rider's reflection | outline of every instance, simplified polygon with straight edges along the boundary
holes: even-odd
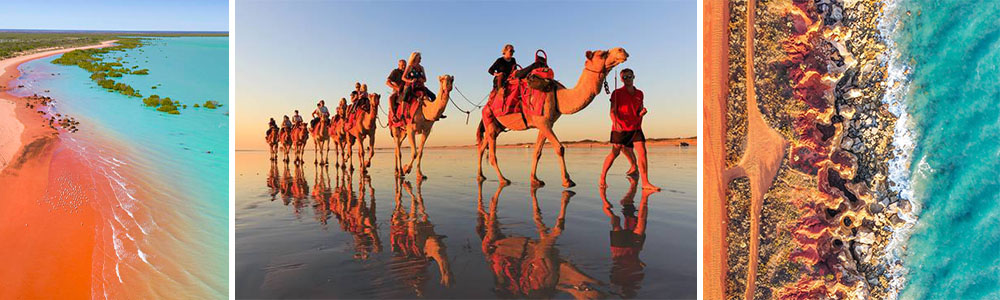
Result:
[[[610,239],[612,259],[612,266],[610,278],[611,283],[617,286],[621,291],[623,298],[631,298],[636,296],[644,276],[644,269],[645,265],[639,258],[639,254],[643,248],[646,235],[645,231],[648,212],[647,200],[650,194],[644,191],[642,199],[637,210],[634,203],[637,187],[637,181],[629,176],[630,188],[620,202],[622,206],[620,217],[614,213],[612,204],[608,201],[606,188],[600,188],[600,196],[604,203],[603,210],[610,219],[611,226]]]
[[[479,183],[479,203],[482,225],[477,227],[477,232],[481,227],[482,250],[494,275],[496,291],[503,297],[526,298],[552,298],[558,290],[566,292],[578,299],[590,299],[603,297],[605,295],[594,287],[601,285],[599,281],[585,274],[560,256],[558,249],[554,247],[557,239],[562,233],[565,227],[565,219],[566,207],[574,193],[570,191],[563,191],[560,210],[555,227],[551,228],[544,224],[536,195],[537,189],[532,188],[531,193],[533,208],[533,215],[538,234],[538,239],[518,236],[507,236],[501,230],[501,225],[498,221],[498,203],[504,185],[500,185],[492,198],[488,215],[482,208],[482,182]]]
[[[445,236],[436,233],[427,213],[421,189],[422,181],[417,181],[415,194],[410,183],[396,180],[396,191],[395,204],[391,221],[391,231],[390,235],[392,251],[396,254],[393,259],[403,277],[403,281],[413,288],[418,296],[423,296],[423,284],[427,278],[424,273],[431,260],[437,263],[441,279],[440,283],[445,286],[449,286],[453,281],[446,246],[443,240]],[[410,197],[409,213],[403,206],[401,186]]]

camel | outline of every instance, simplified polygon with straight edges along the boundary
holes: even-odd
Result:
[[[426,178],[421,171],[421,163],[424,150],[424,146],[434,124],[442,115],[450,99],[450,92],[452,88],[454,77],[446,74],[438,77],[440,84],[440,88],[438,98],[434,101],[429,101],[426,96],[420,100],[420,107],[410,123],[402,126],[390,128],[390,133],[395,141],[395,160],[396,174],[401,177],[409,173],[415,161],[416,171],[416,176],[420,179]],[[403,142],[409,136],[411,153],[411,161],[403,166],[402,162],[401,147]],[[415,140],[419,136],[419,141]]]
[[[324,165],[328,164],[329,140],[330,135],[328,128],[331,121],[329,118],[321,117],[319,121],[311,128],[311,133],[314,138],[314,164]],[[324,151],[326,154],[325,158],[323,155]]]
[[[496,137],[506,128],[519,131],[535,128],[539,131],[535,145],[535,149],[531,171],[531,180],[533,188],[543,186],[544,182],[537,178],[536,172],[542,149],[546,140],[553,143],[552,147],[559,159],[564,187],[572,187],[576,184],[571,180],[566,167],[564,156],[565,149],[553,131],[553,125],[562,114],[573,114],[587,107],[598,93],[607,76],[614,67],[626,61],[629,55],[623,48],[614,48],[607,51],[601,50],[587,51],[585,65],[576,85],[570,89],[558,85],[554,92],[548,92],[544,104],[542,115],[536,116],[528,114],[524,115],[526,126],[522,127],[512,124],[504,124],[496,118],[482,120],[477,131],[478,161],[478,180],[482,181],[486,179],[482,171],[482,156],[485,150],[489,149],[489,157],[490,163],[496,171],[498,180],[503,184],[511,183],[501,172],[496,157]]]
[[[284,128],[279,129],[279,138],[281,146],[281,150],[284,156],[283,162],[289,162],[289,152],[291,152],[293,147],[292,128]]]
[[[537,239],[521,236],[504,234],[497,214],[499,196],[506,185],[500,184],[492,198],[489,213],[483,208],[482,189],[482,181],[479,185],[478,218],[477,230],[482,238],[481,250],[491,266],[499,266],[503,269],[492,269],[497,290],[504,290],[518,298],[526,297],[551,298],[557,290],[565,292],[577,299],[598,299],[606,297],[606,293],[598,289],[606,284],[584,273],[560,254],[555,246],[558,238],[564,230],[566,209],[574,192],[565,190],[562,195],[560,211],[554,227],[549,227],[544,224],[536,195],[537,187],[530,188],[534,220],[538,235]]]
[[[294,125],[292,130],[291,135],[293,142],[293,146],[296,164],[304,161],[302,157],[304,153],[305,147],[309,137],[309,132],[306,123],[299,123],[298,125]]]
[[[269,147],[270,157],[269,155],[271,161],[276,161],[278,156],[279,140],[279,129],[273,128],[268,130],[266,133],[265,140]]]
[[[334,148],[336,160],[334,164],[338,166],[346,164],[348,157],[348,152],[349,148],[347,146],[349,140],[346,132],[345,127],[347,121],[345,115],[345,109],[338,107],[335,115],[332,119],[329,127],[328,128],[329,142]],[[329,151],[329,145],[326,150]]]
[[[370,108],[368,112],[358,109],[354,113],[359,115],[354,120],[354,122],[346,132],[348,136],[348,144],[351,146],[346,149],[348,153],[356,140],[358,143],[359,165],[364,172],[370,165],[374,154],[375,132],[377,127],[376,120],[380,96],[379,94],[371,93],[369,97]],[[364,144],[366,136],[368,138],[369,146],[366,152]],[[365,155],[367,152],[369,154],[366,159]]]

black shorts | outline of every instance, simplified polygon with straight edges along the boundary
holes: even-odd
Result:
[[[645,138],[643,133],[641,129],[640,130],[626,131],[611,131],[610,143],[620,145],[629,148],[633,147],[633,142],[645,142]]]

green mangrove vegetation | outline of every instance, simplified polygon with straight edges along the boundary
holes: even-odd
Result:
[[[148,75],[150,71],[130,62],[137,59],[124,60],[130,54],[124,54],[118,57],[105,59],[106,54],[142,47],[145,41],[153,37],[210,36],[228,36],[227,32],[101,32],[79,31],[34,31],[0,30],[0,60],[29,53],[53,49],[91,45],[110,40],[117,40],[116,45],[107,48],[78,50],[71,51],[52,61],[55,64],[77,66],[91,73],[90,79],[103,89],[130,97],[142,98],[140,91],[124,83],[115,80],[126,75]],[[144,104],[170,114],[179,114],[179,109],[187,106],[173,100],[163,101],[157,94],[143,99]],[[150,89],[155,89],[162,84],[158,84]],[[212,106],[222,106],[216,102]],[[137,50],[144,53],[142,49]]]

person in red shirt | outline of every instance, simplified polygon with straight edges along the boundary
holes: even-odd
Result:
[[[634,86],[634,73],[631,69],[625,68],[620,73],[624,86],[614,91],[611,96],[611,109],[610,114],[613,125],[610,141],[613,147],[605,160],[599,184],[600,187],[606,187],[606,174],[619,154],[624,150],[626,158],[631,163],[631,168],[626,174],[631,177],[641,176],[644,190],[660,190],[660,188],[650,183],[648,179],[645,138],[641,128],[642,118],[647,112],[643,105],[643,92]]]

